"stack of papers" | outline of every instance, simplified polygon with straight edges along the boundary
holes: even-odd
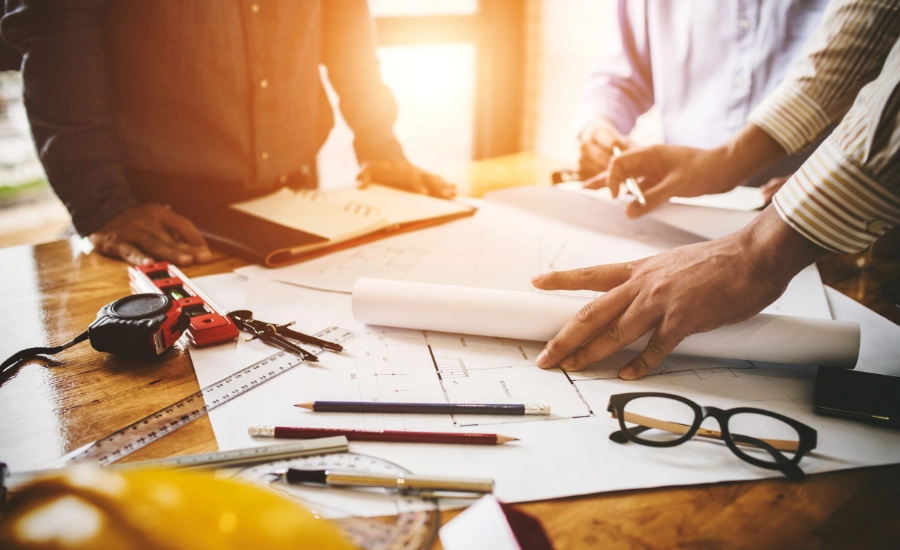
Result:
[[[538,369],[533,362],[543,343],[498,338],[361,325],[351,315],[350,295],[333,287],[323,291],[330,273],[344,273],[337,279],[349,289],[356,278],[391,273],[388,278],[516,290],[530,290],[529,277],[543,270],[576,267],[607,261],[624,261],[702,239],[650,219],[629,225],[615,205],[591,202],[566,191],[534,189],[516,190],[498,200],[490,198],[474,219],[448,224],[446,233],[413,233],[431,240],[427,248],[414,239],[400,243],[391,256],[410,259],[405,265],[370,260],[385,257],[373,249],[391,240],[358,247],[336,263],[322,263],[321,270],[259,276],[259,270],[200,278],[195,281],[222,309],[251,309],[257,318],[280,323],[297,320],[296,329],[310,334],[330,325],[357,332],[342,354],[325,353],[318,365],[303,365],[211,412],[210,419],[221,450],[273,443],[246,435],[250,425],[483,432],[521,438],[499,447],[353,442],[350,450],[394,462],[418,474],[494,477],[499,500],[517,502],[615,490],[764,478],[781,475],[748,465],[717,442],[693,441],[668,450],[612,443],[607,437],[619,427],[605,410],[610,395],[638,391],[662,391],[681,395],[709,407],[753,406],[785,414],[818,429],[819,445],[800,465],[808,473],[900,462],[900,432],[816,415],[812,403],[816,368],[677,356],[670,357],[651,375],[637,382],[620,381],[615,374],[633,352],[618,353],[580,373]],[[814,267],[797,277],[777,310],[793,315],[858,321],[863,327],[858,370],[900,376],[900,328],[846,297],[822,286]],[[315,413],[293,405],[314,400],[376,400],[385,401],[550,403],[553,413],[549,418]],[[259,341],[234,343],[190,351],[201,387],[272,354],[274,350]],[[355,512],[375,516],[392,511],[366,505]],[[536,213],[535,203],[544,205],[546,213]]]

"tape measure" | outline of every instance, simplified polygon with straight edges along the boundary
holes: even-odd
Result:
[[[67,460],[66,465],[90,461],[106,466],[157,440],[200,417],[250,391],[256,387],[292,369],[305,361],[295,355],[285,352],[279,352],[204,388],[199,391],[93,443]],[[330,327],[316,334],[317,338],[339,343],[354,337],[356,333],[337,327]],[[323,352],[322,348],[309,346],[309,352],[316,356]]]
[[[187,333],[192,344],[199,347],[206,346],[235,339],[240,333],[232,320],[222,311],[187,277],[175,266],[167,262],[156,263],[129,267],[128,271],[131,289],[137,293],[156,293],[167,296],[178,304],[188,320]]]
[[[163,294],[144,293],[124,297],[101,308],[94,322],[82,333],[66,343],[51,347],[35,347],[19,351],[0,364],[0,373],[14,372],[13,368],[25,361],[44,355],[54,355],[87,340],[95,350],[133,358],[153,358],[161,355],[170,349],[190,324],[190,317],[183,312],[180,303]]]

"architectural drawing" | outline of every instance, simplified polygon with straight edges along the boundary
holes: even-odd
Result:
[[[519,417],[505,417],[470,415],[453,415],[454,426],[464,426],[592,416],[591,411],[572,382],[557,371],[544,371],[534,366],[534,359],[541,348],[539,343],[503,339],[398,329],[380,332],[370,332],[354,340],[354,353],[363,400],[383,401],[464,402],[549,404],[553,413],[550,417],[529,416]],[[374,380],[372,384],[365,384],[366,379]]]

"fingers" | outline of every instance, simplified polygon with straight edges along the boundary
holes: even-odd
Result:
[[[593,140],[582,141],[580,147],[579,170],[580,177],[584,179],[603,171],[606,167],[612,155],[612,151],[611,147],[603,147]]]
[[[628,177],[633,177],[646,176],[643,172],[642,167],[647,161],[651,154],[652,148],[647,148],[625,153],[610,159],[608,167],[608,185],[614,196],[618,196],[618,191]]]
[[[190,265],[194,260],[193,256],[187,252],[183,250],[177,245],[173,245],[167,242],[165,232],[161,227],[156,231],[149,229],[137,229],[131,232],[128,237],[127,242],[135,244],[144,252],[159,261],[166,261],[180,265]]]
[[[119,257],[132,265],[144,265],[154,263],[154,259],[144,253],[133,245],[126,243],[118,243],[116,249],[116,253],[110,255]]]
[[[121,259],[133,265],[143,265],[155,262],[155,260],[133,245],[120,239],[115,232],[110,232],[106,233],[94,233],[89,236],[89,239],[94,246],[95,250],[104,255],[109,257]]]
[[[627,287],[623,286],[605,294],[589,303],[580,310],[573,319],[566,324],[555,337],[551,339],[536,359],[536,364],[542,368],[550,368],[556,365],[581,345],[595,332],[607,326],[625,310],[633,299],[632,293]]]
[[[363,189],[367,187],[371,184],[371,178],[368,167],[364,166],[361,170],[357,176],[357,184],[360,189]]]
[[[428,189],[428,194],[437,198],[450,199],[456,196],[456,186],[447,182],[437,175],[423,172],[423,177],[425,184]]]
[[[640,186],[645,199],[645,204],[641,205],[637,200],[630,202],[626,208],[626,216],[633,219],[642,216],[664,204],[672,197],[676,195],[676,191],[671,178],[665,178],[655,186],[646,181],[642,181]]]
[[[582,188],[587,189],[599,189],[607,186],[608,175],[609,175],[608,171],[602,171],[594,176],[583,181]]]
[[[615,352],[639,339],[653,327],[655,320],[646,309],[637,308],[632,304],[622,315],[614,319],[585,345],[561,361],[559,366],[565,371],[580,371],[597,361],[604,359]]]
[[[166,209],[159,217],[160,222],[173,232],[177,236],[179,240],[188,245],[195,260],[202,262],[209,261],[211,254],[208,248],[205,240],[192,222],[185,218]]]
[[[623,263],[621,264],[609,264],[589,267],[566,271],[552,272],[535,276],[532,280],[532,284],[537,288],[544,290],[589,290],[601,292],[606,292],[621,285],[629,279],[636,263]]]
[[[626,364],[619,372],[620,379],[628,380],[638,380],[656,368],[685,338],[682,332],[673,327],[676,323],[664,319],[651,336],[647,345],[641,353]]]

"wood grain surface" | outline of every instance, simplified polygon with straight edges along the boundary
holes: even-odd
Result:
[[[521,510],[539,517],[557,549],[584,548],[896,548],[900,539],[900,465],[811,476],[805,481],[772,480],[620,492],[517,505]],[[0,386],[0,457],[13,471],[50,467],[61,455],[139,419],[199,389],[187,351],[182,344],[157,361],[129,361],[96,352],[85,343],[58,355],[53,363],[28,363]],[[26,347],[60,344],[84,330],[102,306],[129,293],[125,264],[89,252],[82,239],[0,249],[0,359]],[[883,289],[900,281],[900,261],[869,256],[862,270],[856,257],[829,256],[819,264],[825,282],[899,324],[900,310],[884,298]],[[205,417],[128,457],[134,460],[215,450],[215,440]],[[209,264],[183,269],[189,277],[231,271],[245,262],[220,254]],[[544,475],[553,475],[552,464]]]

